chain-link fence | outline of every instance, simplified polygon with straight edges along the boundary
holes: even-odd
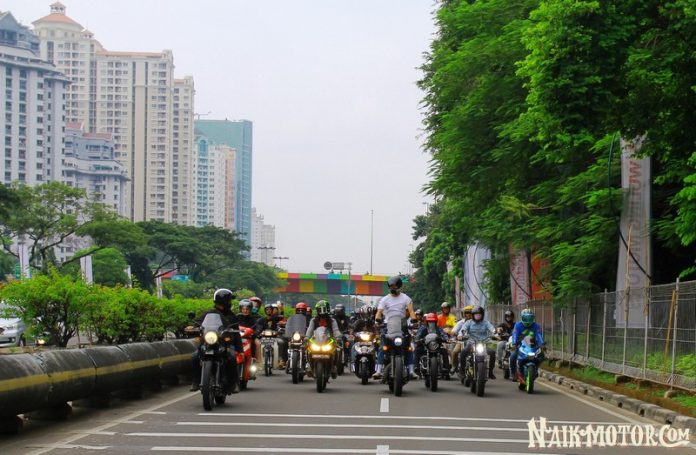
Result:
[[[692,390],[696,390],[696,281],[664,285],[618,293],[611,292],[595,295],[589,300],[577,300],[564,307],[554,307],[553,302],[528,302],[527,307],[534,310],[537,322],[542,326],[549,357],[591,366],[609,372]],[[515,312],[518,320],[522,306],[493,305],[487,308],[491,321],[502,321],[504,311],[511,309]]]

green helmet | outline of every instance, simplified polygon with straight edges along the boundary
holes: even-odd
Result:
[[[533,324],[535,320],[535,316],[532,310],[530,309],[524,309],[521,313],[521,320],[523,324],[525,327],[529,327]]]
[[[316,303],[315,308],[317,316],[318,315],[325,314],[329,314],[330,312],[330,305],[328,301],[326,300],[321,300]]]

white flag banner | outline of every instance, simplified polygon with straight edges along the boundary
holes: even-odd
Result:
[[[624,195],[620,226],[623,240],[619,239],[619,256],[616,285],[617,294],[615,316],[617,326],[624,326],[626,322],[626,308],[624,300],[628,288],[628,328],[645,327],[644,310],[645,297],[644,288],[650,286],[651,264],[650,212],[651,200],[651,166],[649,157],[637,158],[636,154],[640,151],[645,137],[641,136],[631,141],[621,139],[621,176]],[[628,243],[629,249],[625,248]]]
[[[92,256],[93,255],[88,255],[80,258],[80,264],[83,277],[86,283],[90,285],[93,284]]]
[[[481,246],[477,243],[469,246],[465,254],[464,261],[463,287],[464,289],[463,305],[479,305],[485,307],[487,303],[487,296],[483,290],[484,274],[484,263],[491,258],[490,250]]]

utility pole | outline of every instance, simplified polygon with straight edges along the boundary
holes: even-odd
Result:
[[[373,273],[373,231],[374,211],[372,208],[371,213],[371,219],[370,240],[370,275],[374,274]]]

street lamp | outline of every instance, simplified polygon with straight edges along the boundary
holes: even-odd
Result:
[[[290,258],[286,256],[274,256],[273,259],[278,259],[279,261],[279,268],[282,269],[282,260],[289,260]]]
[[[265,245],[263,246],[256,247],[261,250],[265,250],[264,257],[264,262],[267,266],[268,264],[268,250],[273,250],[277,249],[273,246],[267,245]]]

